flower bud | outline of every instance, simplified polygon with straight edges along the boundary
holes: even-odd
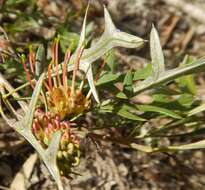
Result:
[[[63,133],[62,134],[59,144],[59,148],[57,154],[57,163],[60,174],[64,176],[69,176],[69,172],[71,172],[72,167],[79,165],[80,161],[80,156],[79,143],[80,145],[78,138],[75,134],[74,131],[71,131],[71,126],[74,126],[74,124],[68,122],[70,121],[61,121],[59,115],[53,115],[48,112],[44,113],[39,110],[36,114],[36,118],[34,118],[34,121],[32,127],[32,131],[38,141],[42,144],[43,148],[47,148],[49,145],[51,141],[54,132],[55,132],[59,130]]]
[[[78,166],[80,164],[80,160],[79,157],[74,157],[74,163],[73,161],[72,166]]]
[[[67,146],[67,151],[69,155],[72,155],[74,152],[74,147],[73,143],[69,143]]]
[[[60,145],[60,149],[62,150],[66,150],[66,149],[68,142],[67,140],[61,140]]]

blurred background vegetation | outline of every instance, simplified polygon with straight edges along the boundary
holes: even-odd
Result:
[[[161,147],[173,144],[191,143],[204,138],[204,114],[200,110],[199,114],[187,117],[192,109],[203,103],[205,94],[204,81],[204,73],[182,77],[169,84],[168,87],[161,86],[148,93],[144,93],[126,100],[118,94],[123,85],[127,96],[132,89],[132,81],[142,80],[150,74],[150,65],[148,60],[150,59],[149,45],[148,42],[142,50],[116,48],[106,55],[107,64],[101,78],[97,84],[102,104],[100,108],[94,107],[93,111],[86,114],[86,118],[80,118],[79,122],[95,130],[100,129],[114,137],[123,137],[130,136],[135,138],[138,143],[142,142],[152,147]],[[148,154],[134,151],[114,143],[100,142],[93,143],[87,138],[83,144],[82,155],[82,162],[77,172],[83,176],[76,175],[72,183],[73,189],[102,189],[139,190],[158,189],[201,190],[205,189],[204,179],[205,175],[204,169],[205,155],[203,150],[178,152],[174,153],[158,153]],[[60,36],[60,52],[62,59],[67,47],[74,51],[77,45],[87,2],[83,0],[0,0],[0,71],[11,83],[15,87],[25,83],[26,79],[21,62],[22,53],[26,55],[32,48],[34,52],[41,43],[45,46],[47,59],[51,57],[51,44],[56,36]],[[103,15],[103,4],[107,6],[117,27],[121,30],[141,37],[148,41],[152,23],[157,27],[165,56],[167,68],[175,68],[181,61],[181,66],[188,64],[193,60],[204,55],[205,49],[205,30],[204,15],[196,16],[192,13],[188,14],[184,7],[192,6],[193,10],[205,10],[205,3],[199,0],[189,1],[182,1],[182,6],[178,3],[174,4],[164,0],[111,0],[92,0],[88,16],[87,36],[88,44],[102,34],[104,26]],[[11,187],[20,189],[18,182],[26,184],[21,189],[56,189],[55,185],[44,166],[41,162],[35,159],[28,164],[32,171],[29,178],[19,179],[18,174],[22,173],[24,163],[30,155],[35,154],[31,146],[20,137],[1,120],[0,125],[0,188]],[[21,91],[21,95],[28,96],[31,92],[29,87]],[[136,107],[142,118],[147,119],[135,118]],[[138,106],[129,108],[130,103]],[[107,102],[108,97],[112,102]],[[127,112],[133,108],[133,112]],[[113,111],[116,115],[110,115]]]

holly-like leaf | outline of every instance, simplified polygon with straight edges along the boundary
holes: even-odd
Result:
[[[106,8],[105,6],[104,8],[105,26],[105,30],[103,34],[97,42],[93,44],[90,48],[84,50],[83,54],[80,61],[79,68],[81,70],[85,72],[86,73],[86,77],[88,80],[89,85],[93,95],[96,101],[99,103],[99,99],[97,93],[94,83],[93,75],[92,70],[92,63],[94,62],[105,54],[113,48],[116,47],[135,48],[139,48],[143,46],[144,42],[144,40],[138,37],[121,31],[117,29],[113,23],[109,13]],[[68,72],[73,70],[74,57],[72,56],[69,62],[68,67]],[[61,67],[60,65],[59,70]]]
[[[161,84],[165,84],[165,83],[176,79],[182,76],[191,74],[204,71],[205,69],[205,58],[201,58],[192,62],[192,63],[183,67],[181,67],[169,70],[162,73],[160,73],[160,75],[158,79],[156,80],[152,80],[152,78],[149,78],[149,80],[145,80],[139,84],[135,85],[134,88],[134,94],[139,94],[139,93],[148,89],[160,86]]]

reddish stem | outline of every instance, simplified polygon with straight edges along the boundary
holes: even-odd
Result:
[[[22,62],[24,70],[26,74],[26,77],[29,82],[30,86],[34,89],[34,86],[31,80],[30,74],[26,66],[25,60],[23,59],[22,58]]]
[[[58,62],[58,52],[59,40],[57,37],[55,44],[55,58],[56,72],[58,84],[61,85],[60,74],[59,76]]]
[[[68,49],[65,54],[63,68],[63,78],[62,76],[63,80],[63,86],[66,87],[67,87],[67,68],[68,62],[70,58],[71,53],[70,49]]]
[[[32,49],[31,47],[29,50],[29,62],[31,73],[34,74],[34,69],[35,61]]]
[[[51,72],[51,67],[52,63],[51,62],[48,66],[48,83],[50,91],[52,90],[53,86],[52,85]]]

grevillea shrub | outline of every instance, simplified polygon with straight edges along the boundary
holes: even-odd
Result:
[[[59,36],[55,38],[52,47],[51,59],[45,59],[45,49],[41,44],[36,52],[30,50],[28,57],[22,55],[21,60],[27,80],[27,83],[15,89],[0,73],[0,83],[1,101],[0,112],[4,120],[33,146],[45,164],[60,190],[64,190],[61,179],[63,176],[69,178],[76,168],[80,163],[81,142],[87,136],[94,140],[111,141],[140,151],[149,152],[181,150],[205,148],[205,140],[202,139],[197,142],[180,145],[160,145],[160,138],[184,137],[204,132],[203,124],[203,115],[200,113],[205,110],[205,106],[196,97],[196,91],[193,74],[203,71],[205,67],[205,58],[196,59],[186,56],[182,63],[176,68],[168,71],[165,66],[165,61],[158,34],[153,25],[150,36],[150,48],[151,60],[146,63],[143,69],[131,70],[124,73],[115,73],[114,68],[117,61],[113,59],[112,49],[116,47],[133,48],[141,48],[145,42],[143,39],[121,31],[116,28],[106,8],[104,8],[105,24],[105,31],[97,41],[89,46],[86,43],[86,23],[87,9],[78,45],[75,51],[72,54],[70,49],[67,49],[63,59],[59,53],[59,44],[63,38]],[[87,128],[78,121],[79,117],[83,118],[88,111],[97,115],[101,122],[96,119],[94,127]],[[145,93],[153,99],[147,104],[140,103],[136,104],[132,99],[141,93]],[[18,90],[25,88],[28,85],[33,91],[32,96],[28,101],[24,99],[19,95]],[[154,127],[147,127],[151,121],[155,120],[157,122],[162,118],[166,118],[166,124],[160,124]],[[125,127],[124,134],[119,132],[115,135],[118,129]],[[23,115],[16,111],[19,107],[23,110]],[[97,59],[103,59],[103,63],[99,66]],[[184,129],[183,132],[175,130],[179,127]],[[116,88],[120,82],[122,88]],[[170,88],[170,84],[174,85],[175,89]],[[112,130],[102,130],[102,129],[114,128]],[[97,92],[100,92],[100,99]],[[63,60],[62,64],[59,60]],[[189,126],[189,130],[185,127]]]

